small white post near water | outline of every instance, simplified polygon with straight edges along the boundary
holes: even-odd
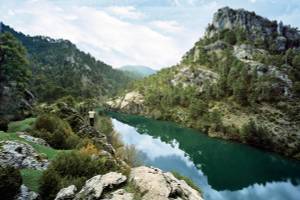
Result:
[[[95,120],[95,113],[96,115],[95,111],[92,110],[87,113],[89,113],[89,117],[90,125],[93,126],[94,126]]]

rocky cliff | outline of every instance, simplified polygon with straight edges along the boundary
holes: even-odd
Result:
[[[290,26],[285,25],[284,26],[282,22],[272,21],[266,18],[257,15],[253,12],[250,12],[243,9],[239,9],[235,10],[228,7],[220,9],[214,14],[212,23],[208,27],[206,34],[207,37],[212,37],[219,33],[220,31],[238,29],[243,29],[247,33],[249,38],[253,40],[257,40],[266,41],[266,42],[272,38],[275,42],[276,48],[279,51],[284,51],[289,48],[299,47],[300,35],[298,29]]]
[[[136,107],[136,102],[127,99],[123,102],[125,96],[117,98],[115,101],[109,102],[108,106],[123,112],[145,115],[159,119],[172,120],[181,123],[186,126],[196,128],[213,137],[235,140],[280,153],[300,160],[300,118],[299,114],[300,108],[299,100],[300,96],[300,35],[298,29],[272,21],[248,11],[241,9],[236,10],[226,7],[220,9],[214,14],[213,21],[208,27],[204,36],[184,55],[180,64],[162,70],[155,75],[136,83],[134,89],[139,95],[139,111]],[[126,109],[120,106],[126,103]]]

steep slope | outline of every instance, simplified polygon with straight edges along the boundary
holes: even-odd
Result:
[[[236,10],[225,7],[214,14],[213,22],[208,27],[204,38],[200,39],[191,50],[185,54],[180,64],[160,71],[155,75],[136,83],[131,92],[108,102],[108,106],[114,109],[136,114],[141,114],[160,119],[172,120],[204,131],[211,136],[231,139],[250,144],[266,149],[278,152],[288,156],[300,159],[300,52],[300,35],[298,29],[258,16],[253,12],[249,12],[242,9]]]
[[[146,66],[132,65],[125,65],[127,66],[123,66],[119,69],[122,71],[128,72],[131,73],[137,77],[141,77],[143,78],[151,75],[156,73],[156,71],[151,68]]]
[[[115,94],[117,90],[125,86],[130,80],[130,78],[122,72],[114,69],[110,66],[100,61],[98,61],[90,55],[81,51],[73,44],[69,41],[60,39],[61,40],[55,40],[48,37],[39,36],[33,37],[22,34],[24,33],[17,32],[8,26],[2,24],[1,28],[2,32],[9,32],[19,39],[27,49],[29,55],[30,65],[33,76],[31,83],[32,90],[37,97],[42,101],[54,100],[63,96],[70,95],[77,97],[87,98]]]

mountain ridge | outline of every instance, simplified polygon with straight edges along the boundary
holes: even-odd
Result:
[[[90,98],[110,95],[114,94],[132,79],[122,72],[114,69],[109,65],[101,61],[97,60],[89,54],[82,51],[77,48],[76,45],[67,40],[61,39],[53,39],[49,37],[41,36],[29,36],[17,31],[2,23],[1,28],[2,32],[8,32],[14,35],[17,39],[21,41],[28,51],[28,57],[31,63],[30,68],[34,75],[34,78],[31,83],[31,86],[35,95],[41,100],[54,100],[61,97],[69,95],[76,97]]]

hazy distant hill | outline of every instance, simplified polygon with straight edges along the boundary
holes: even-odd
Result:
[[[157,72],[155,70],[151,68],[146,66],[132,65],[125,65],[127,66],[122,66],[120,69],[120,70],[132,73],[137,76],[140,77],[146,77],[151,75]]]

